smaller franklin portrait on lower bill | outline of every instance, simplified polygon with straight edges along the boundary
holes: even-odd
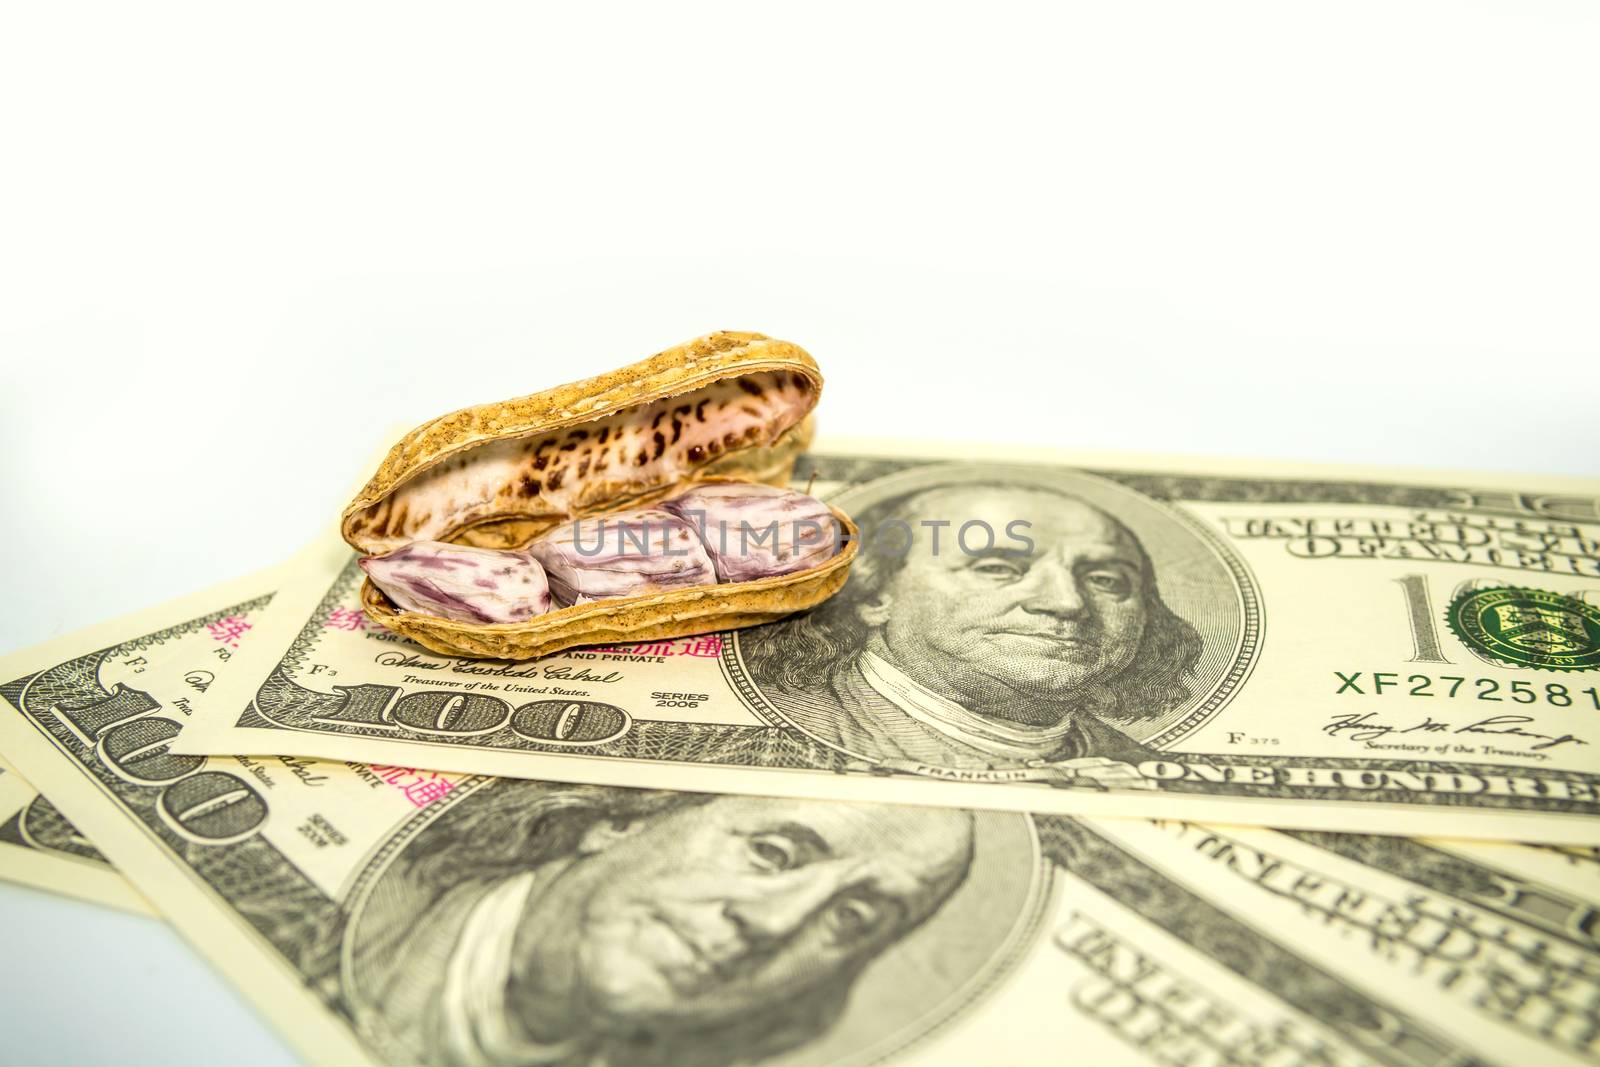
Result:
[[[978,464],[916,466],[856,487],[832,498],[854,516],[864,535],[863,549],[841,593],[813,611],[735,635],[736,662],[750,684],[743,691],[759,710],[857,758],[972,770],[1091,758],[1133,763],[1158,757],[1157,750],[1196,728],[1220,706],[1226,677],[1244,651],[1247,577],[1227,549],[1181,513],[1113,481],[1062,467]]]
[[[469,785],[409,822],[364,872],[352,891],[340,981],[360,1033],[388,1060],[449,1067],[730,1067],[734,1064],[820,1064],[879,1058],[914,1043],[980,998],[1036,935],[1050,880],[1026,816],[801,800],[707,795],[487,779]]]

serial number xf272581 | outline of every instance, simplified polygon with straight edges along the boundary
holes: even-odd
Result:
[[[1600,690],[1593,686],[1574,691],[1560,682],[1531,682],[1520,680],[1504,683],[1497,679],[1440,674],[1364,671],[1345,672],[1335,670],[1336,696],[1383,696],[1402,695],[1407,697],[1461,699],[1491,702],[1512,702],[1527,705],[1536,703],[1561,708],[1575,707],[1600,710]]]

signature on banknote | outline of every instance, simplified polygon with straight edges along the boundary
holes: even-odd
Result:
[[[1382,721],[1374,712],[1360,713],[1336,713],[1322,728],[1325,734],[1360,743],[1365,743],[1406,735],[1492,735],[1502,740],[1522,745],[1521,750],[1514,750],[1509,754],[1522,754],[1556,748],[1565,744],[1583,745],[1587,742],[1571,734],[1544,734],[1524,729],[1523,724],[1534,722],[1534,717],[1514,714],[1491,716],[1469,724],[1458,726],[1426,716],[1419,720],[1398,724]],[[1498,754],[1485,748],[1487,754]]]

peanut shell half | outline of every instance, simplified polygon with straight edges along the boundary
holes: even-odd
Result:
[[[562,522],[658,502],[702,482],[736,479],[784,486],[796,458],[808,443],[823,379],[813,359],[799,346],[752,333],[712,333],[607,374],[524,397],[468,408],[437,418],[408,433],[386,456],[376,473],[342,514],[344,540],[367,555],[380,555],[412,542],[430,540],[488,548],[517,549]],[[839,552],[814,569],[768,578],[607,599],[555,610],[517,623],[471,623],[400,610],[368,581],[361,589],[362,604],[372,619],[438,653],[473,658],[529,659],[578,645],[663,639],[763,623],[819,604],[842,586],[856,553],[855,527],[839,509],[831,509],[847,539]]]

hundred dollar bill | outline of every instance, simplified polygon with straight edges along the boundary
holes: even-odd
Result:
[[[166,743],[198,703],[193,677],[213,664],[218,635],[260,616],[264,597],[249,596],[192,617],[151,617],[116,641],[102,634],[0,662],[0,745],[313,1063],[336,1065],[731,1067],[735,1064],[1007,1063],[1254,1064],[1449,1066],[1594,1063],[1600,1033],[1592,899],[1554,876],[1519,874],[1529,853],[1559,870],[1580,857],[1512,846],[1208,828],[1034,814],[549,783],[297,758],[181,756]]]
[[[1600,1059],[1600,894],[1588,872],[1550,867],[1529,847],[1496,843],[1450,842],[1381,836],[1106,820],[1098,826],[1141,859],[1183,883],[1203,885],[1238,913],[1273,928],[1304,922],[1313,928],[1294,942],[1304,958],[1334,969],[1356,957],[1387,982],[1427,987],[1435,1010],[1484,1017],[1573,1054]]]
[[[854,515],[865,546],[844,590],[817,609],[768,626],[702,637],[578,650],[523,664],[435,656],[366,620],[358,607],[361,572],[348,550],[327,551],[278,599],[240,669],[174,744],[183,753],[278,752],[590,783],[1079,813],[1183,818],[1302,828],[1597,844],[1600,829],[1600,483],[1171,460],[955,454],[856,445],[803,458],[795,479]]]
[[[121,876],[101,852],[5,761],[0,758],[0,878],[95,903],[140,913],[150,913],[150,907]]]
[[[176,679],[164,695],[175,714],[192,715],[195,701],[212,686],[251,629],[250,617],[269,601],[273,590],[283,579],[281,567],[272,569],[118,619],[0,659],[0,674],[27,691],[28,679],[19,676],[24,665],[54,662],[66,648],[89,654],[74,668],[96,676],[104,666],[109,690],[120,700],[144,700],[137,686],[160,670]],[[7,760],[0,755],[0,877],[82,899],[149,915],[149,903],[132,887],[89,837]],[[205,636],[204,642],[191,642],[181,663],[164,657],[170,647],[159,633],[145,637],[150,619],[181,618]],[[114,645],[122,653],[115,662],[103,663],[96,651]],[[165,738],[146,738],[159,750]]]

